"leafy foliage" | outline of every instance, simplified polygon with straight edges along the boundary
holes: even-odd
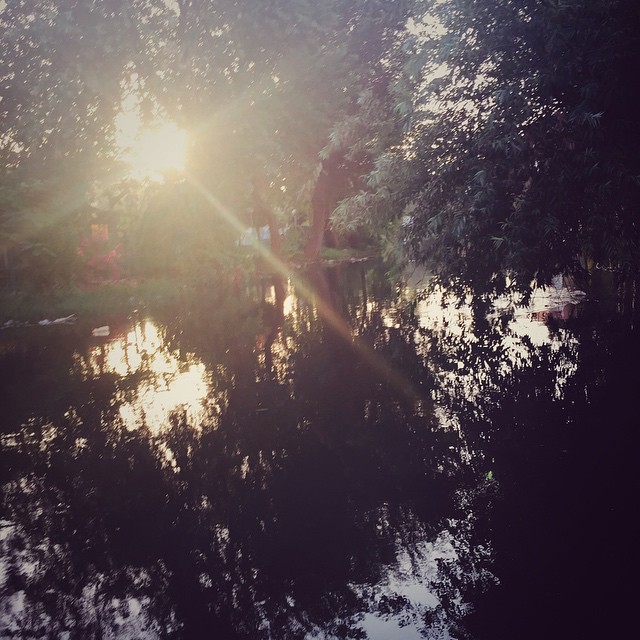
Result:
[[[400,235],[405,240],[408,257],[427,263],[445,281],[462,279],[497,291],[511,285],[526,290],[534,279],[544,284],[558,271],[581,271],[589,261],[628,268],[637,266],[639,235],[634,213],[638,202],[638,161],[633,151],[638,142],[632,109],[630,72],[640,53],[637,9],[625,0],[594,2],[544,2],[503,0],[489,4],[473,0],[414,4],[416,23],[403,48],[410,53],[402,71],[407,90],[397,109],[411,112],[411,126],[379,155],[368,178],[369,192],[342,204],[343,225],[372,216],[380,224],[401,217]]]

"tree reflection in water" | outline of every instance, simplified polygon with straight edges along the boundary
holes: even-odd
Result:
[[[526,567],[522,547],[509,540],[510,513],[534,471],[544,468],[551,489],[574,435],[575,400],[592,386],[583,367],[592,367],[608,346],[597,342],[585,356],[580,348],[591,328],[560,329],[541,342],[532,340],[507,318],[494,315],[482,328],[462,309],[446,312],[432,301],[415,305],[396,295],[374,269],[355,268],[307,274],[316,298],[299,298],[290,282],[262,282],[221,310],[200,300],[179,310],[165,308],[101,347],[75,332],[57,341],[51,359],[41,344],[24,349],[8,336],[1,357],[18,375],[2,383],[14,392],[2,438],[2,637],[163,638],[434,638],[482,636],[503,593],[497,583],[514,579],[504,549]],[[544,522],[520,506],[520,516],[544,539]],[[193,395],[170,393],[186,373]],[[51,376],[39,375],[37,397],[30,381],[36,363]],[[345,324],[339,332],[327,321],[328,309]],[[492,524],[496,512],[509,524],[503,529]],[[395,374],[387,376],[374,364],[384,361]],[[531,490],[539,502],[551,496]],[[533,542],[518,529],[525,547]]]

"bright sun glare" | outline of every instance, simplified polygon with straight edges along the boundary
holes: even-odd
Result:
[[[183,171],[185,167],[187,140],[186,132],[180,129],[175,124],[165,123],[154,128],[142,130],[132,144],[129,159],[130,163],[134,169],[147,173],[161,173],[168,170]]]
[[[185,168],[188,137],[186,132],[173,123],[165,121],[143,129],[136,102],[124,105],[123,111],[117,117],[117,134],[116,139],[120,152],[120,158],[131,167],[131,173],[139,177],[146,177],[157,178],[168,172],[182,172]]]

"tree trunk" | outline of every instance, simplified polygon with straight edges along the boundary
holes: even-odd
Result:
[[[317,260],[319,256],[323,243],[325,229],[327,228],[330,215],[332,210],[329,203],[328,194],[328,180],[325,169],[323,168],[315,187],[312,199],[312,223],[309,237],[304,252],[306,258],[310,260]]]
[[[330,228],[330,221],[331,215],[340,201],[356,192],[361,186],[361,174],[367,169],[363,163],[347,159],[342,151],[337,153],[322,161],[322,168],[315,187],[312,199],[312,223],[310,235],[305,248],[305,257],[310,260],[317,260],[324,241],[327,246],[336,247],[337,243],[335,235]]]
[[[305,257],[310,260],[316,260],[319,256],[328,227],[331,214],[339,201],[346,195],[345,188],[345,171],[342,155],[334,155],[322,162],[322,169],[316,183],[312,199],[312,222],[311,231],[305,249]]]

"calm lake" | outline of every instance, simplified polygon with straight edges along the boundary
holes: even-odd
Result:
[[[416,298],[420,281],[396,287],[370,262],[260,280],[219,300],[203,294],[172,307],[142,310],[129,318],[105,318],[109,336],[92,336],[92,325],[33,326],[0,331],[0,360],[2,513],[0,523],[0,639],[238,639],[501,640],[618,637],[634,618],[637,544],[639,344],[632,301],[596,300],[551,290],[523,310],[500,301],[483,310],[440,294]]]

